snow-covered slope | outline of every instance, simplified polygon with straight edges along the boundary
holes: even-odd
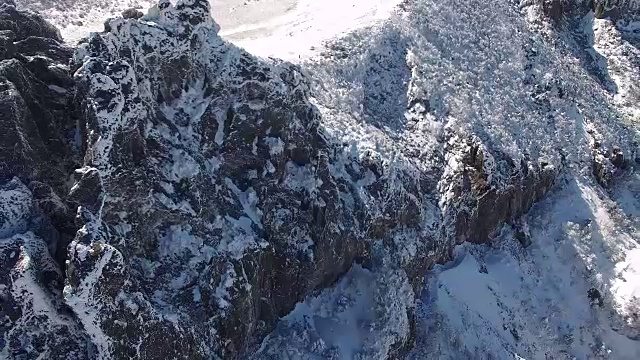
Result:
[[[15,3],[20,7],[39,12],[51,23],[60,29],[61,34],[67,43],[75,45],[79,40],[88,36],[90,32],[95,32],[104,31],[104,22],[110,18],[119,17],[123,11],[127,9],[134,8],[145,12],[156,2],[152,0],[123,0],[119,1],[99,0],[82,1],[74,0],[15,0]]]
[[[394,11],[400,0],[373,0],[369,1],[353,0],[333,0],[319,1],[309,0],[287,1],[272,1],[258,0],[247,5],[256,7],[254,14],[269,11],[275,7],[287,7],[281,16],[273,18],[268,17],[254,22],[242,23],[238,21],[225,27],[223,21],[221,36],[259,56],[272,56],[292,61],[311,56],[316,53],[324,41],[346,32],[361,28],[388,18]],[[217,17],[215,9],[218,5],[214,3],[214,18],[224,20],[223,16]],[[239,6],[232,15],[237,12],[241,14],[246,10]],[[251,14],[251,10],[246,11]]]
[[[221,36],[259,56],[273,56],[293,61],[312,55],[323,41],[345,32],[388,18],[400,0],[376,0],[372,1],[350,0],[328,0],[324,1],[302,0],[211,0],[213,17],[221,27]],[[103,31],[105,21],[109,18],[118,17],[125,9],[137,9],[144,12],[156,3],[152,0],[124,0],[120,1],[80,0],[66,0],[62,1],[48,0],[15,0],[19,6],[40,12],[53,24],[59,28],[64,39],[72,45],[93,32]]]
[[[609,359],[634,359],[640,356],[636,322],[637,300],[632,300],[633,291],[637,289],[637,259],[634,254],[638,251],[638,209],[640,197],[637,174],[629,174],[610,196],[588,179],[573,178],[565,180],[559,189],[537,206],[527,217],[532,244],[524,250],[509,227],[489,245],[468,245],[458,248],[453,262],[437,268],[430,275],[420,305],[421,334],[410,359],[430,358],[424,355],[436,353],[447,359],[488,357],[537,359],[541,358],[570,359],[604,358]]]
[[[444,155],[448,166],[444,173],[456,170],[455,144],[461,140],[450,133],[459,131],[477,136],[492,151],[507,153],[510,159],[533,158],[563,170],[555,192],[528,215],[505,227],[492,245],[467,245],[457,250],[454,261],[436,269],[428,278],[418,309],[420,320],[416,347],[410,358],[589,358],[634,359],[640,356],[637,328],[638,214],[638,175],[631,168],[623,178],[614,180],[621,172],[611,165],[617,147],[625,148],[632,168],[638,157],[639,128],[637,87],[638,55],[629,18],[614,25],[611,20],[597,19],[586,9],[575,18],[567,17],[560,26],[545,18],[541,7],[534,5],[515,6],[508,2],[487,3],[479,1],[406,1],[400,11],[385,23],[347,34],[329,43],[323,55],[306,63],[315,82],[315,101],[321,110],[326,130],[352,148],[355,153],[371,153],[387,162],[410,158],[424,166]],[[498,162],[487,164],[496,184],[505,173]],[[600,186],[618,182],[611,190]],[[418,104],[407,111],[406,104]]]

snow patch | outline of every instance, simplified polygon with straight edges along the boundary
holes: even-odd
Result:
[[[0,239],[7,238],[17,234],[25,232],[33,209],[32,197],[31,192],[18,178],[13,178],[7,183],[0,185]]]

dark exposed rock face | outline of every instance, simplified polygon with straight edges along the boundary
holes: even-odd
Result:
[[[610,187],[615,183],[616,175],[619,175],[628,166],[631,161],[625,157],[624,153],[619,146],[608,143],[600,133],[592,128],[590,128],[586,130],[590,138],[591,156],[591,171],[593,176],[600,185],[606,188]]]
[[[539,2],[542,7],[544,14],[555,21],[561,20],[563,16],[569,11],[569,7],[572,3],[570,1],[560,0],[540,0]]]
[[[633,18],[637,19],[640,14],[640,4],[632,0],[593,0],[592,5],[594,13],[597,18],[610,18],[615,21],[624,18]]]
[[[1,0],[0,4],[3,8],[0,17],[0,27],[4,30],[14,31],[16,38],[21,40],[32,36],[42,38],[55,40],[61,43],[62,39],[59,32],[54,26],[43,20],[41,16],[28,12],[16,10],[15,2],[11,0]]]
[[[39,16],[29,12],[15,10],[12,2],[4,1],[0,7],[0,265],[0,353],[9,358],[34,359],[42,356],[53,359],[73,358],[82,359],[88,356],[89,343],[84,333],[63,304],[62,289],[64,279],[61,267],[66,257],[66,245],[77,229],[73,225],[74,212],[63,199],[66,192],[65,181],[74,165],[71,142],[74,119],[68,106],[75,84],[69,75],[67,66],[73,51],[62,45],[58,31]]]
[[[610,18],[615,21],[624,18],[637,18],[640,14],[640,5],[636,2],[632,0],[532,0],[541,5],[544,14],[553,20],[557,22],[566,17],[582,16],[586,15],[589,11],[593,11],[596,18]],[[530,0],[525,0],[524,3],[530,3]]]
[[[592,172],[597,181],[604,187],[610,187],[614,180],[615,174],[621,171],[625,165],[625,161],[624,156],[620,149],[615,147],[611,150],[604,148],[599,143],[595,143],[593,150],[593,157]]]
[[[128,9],[126,9],[126,10],[122,12],[122,17],[126,19],[138,19],[144,16],[144,14],[140,11],[136,9],[132,8]]]
[[[444,175],[450,185],[448,190],[455,195],[451,200],[449,211],[449,219],[454,222],[455,235],[459,242],[468,241],[478,243],[485,242],[497,234],[503,224],[516,220],[526,212],[551,189],[560,170],[545,162],[535,163],[524,161],[516,166],[508,156],[500,154],[494,154],[476,138],[465,141],[458,141],[454,142],[456,149],[451,149],[451,153],[460,153],[462,166],[452,173]],[[509,168],[501,171],[512,175],[501,184],[491,180],[492,172],[495,171],[496,161],[505,165]]]
[[[57,259],[63,262],[66,243],[75,231],[72,222],[75,211],[67,207],[62,199],[66,191],[66,182],[71,169],[75,167],[72,143],[74,139],[75,117],[69,106],[74,90],[74,82],[69,74],[67,65],[73,50],[62,45],[58,31],[37,15],[29,12],[17,11],[13,5],[0,5],[0,41],[2,45],[0,69],[0,120],[2,124],[0,162],[2,177],[9,178],[16,176],[29,186],[37,203],[61,233],[60,245],[53,249]]]

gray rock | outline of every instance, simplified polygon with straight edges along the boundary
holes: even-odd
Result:
[[[534,3],[540,4],[544,14],[554,21],[559,22],[564,19],[575,17],[582,17],[592,10],[596,18],[610,18],[615,21],[625,18],[630,19],[636,19],[640,14],[640,7],[637,2],[630,0],[533,0]],[[528,3],[533,1],[525,1],[523,2]]]
[[[51,204],[43,208],[45,215],[51,219],[55,226],[64,229],[61,233],[61,244],[52,246],[58,253],[53,255],[63,264],[66,245],[77,229],[73,225],[74,211],[70,210],[62,199],[67,191],[66,181],[70,172],[76,165],[77,149],[73,137],[76,130],[76,117],[70,104],[74,94],[74,83],[68,72],[68,64],[73,50],[59,43],[56,31],[44,31],[53,28],[39,16],[31,12],[17,11],[14,7],[5,5],[0,8],[0,38],[6,45],[0,64],[0,125],[3,130],[0,134],[0,144],[4,150],[0,154],[0,168],[4,178],[18,177],[31,188],[41,190],[33,192],[37,202]]]
[[[155,25],[138,21],[125,26],[123,18],[110,21],[110,37],[94,35],[79,52],[80,69],[77,75],[87,123],[88,148],[85,157],[86,175],[74,187],[73,196],[81,206],[88,231],[78,235],[71,246],[67,301],[86,327],[94,323],[105,340],[97,350],[115,357],[132,356],[147,358],[169,354],[179,357],[241,357],[306,295],[335,281],[350,268],[356,256],[366,255],[365,244],[352,233],[352,217],[337,200],[337,187],[329,172],[328,155],[330,150],[319,130],[318,114],[308,100],[308,91],[299,69],[292,65],[259,60],[223,42],[215,33],[218,27],[210,20],[208,3],[195,1],[160,9],[164,20]],[[88,318],[81,313],[90,295],[94,317]],[[137,335],[143,343],[137,350],[131,346]],[[141,42],[135,47],[127,40],[134,36]],[[152,335],[171,333],[169,340]],[[96,202],[101,187],[103,204]],[[132,26],[139,35],[128,32]]]
[[[144,14],[140,11],[138,9],[132,8],[131,8],[124,10],[122,13],[122,18],[127,19],[138,19],[144,16]]]
[[[17,10],[14,0],[4,0],[0,5],[0,30],[10,30],[14,32],[18,40],[22,40],[32,36],[36,37],[49,38],[62,42],[62,39],[59,30],[47,22],[39,15],[29,11]]]

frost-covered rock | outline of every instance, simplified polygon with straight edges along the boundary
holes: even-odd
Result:
[[[11,295],[29,314],[29,297],[47,299],[49,317],[32,326],[73,332],[59,348],[77,344],[73,358],[221,358],[333,358],[380,359],[401,357],[423,333],[416,330],[414,298],[423,291],[427,270],[453,257],[453,248],[464,242],[486,243],[511,225],[520,244],[534,248],[541,238],[524,215],[557,184],[580,176],[587,190],[612,183],[638,154],[628,123],[632,119],[634,86],[620,86],[628,96],[616,101],[611,83],[621,84],[634,63],[628,60],[613,80],[594,70],[598,54],[580,50],[548,24],[539,1],[519,9],[511,2],[486,3],[476,0],[453,2],[425,0],[406,1],[388,22],[329,41],[321,56],[298,65],[255,57],[221,39],[206,0],[161,1],[142,16],[134,10],[107,22],[103,33],[91,35],[74,53],[71,79],[66,65],[70,52],[46,23],[20,29],[20,22],[0,22],[5,89],[0,104],[9,133],[0,144],[13,151],[0,152],[1,178],[13,179],[0,187],[0,233],[12,247],[47,249],[59,262],[34,266],[54,271],[52,284],[30,277],[45,295]],[[627,288],[619,287],[618,316],[633,336],[634,301]],[[629,52],[602,45],[619,28],[608,26],[594,36],[593,49],[607,49],[607,56]],[[8,5],[0,7],[9,19],[25,17],[24,24],[41,19]],[[33,333],[16,321],[7,332],[26,339]],[[500,339],[526,332],[521,325],[496,331]],[[7,261],[9,274],[26,274],[30,268]],[[50,351],[56,339],[44,338],[33,353]],[[606,285],[591,285],[609,306]],[[460,354],[484,355],[471,345]],[[62,315],[61,299],[72,312]],[[76,236],[67,248],[70,232]]]
[[[424,231],[398,233],[397,228],[388,227],[381,231],[383,241],[403,250],[396,259],[418,273],[425,273],[420,265],[448,259],[455,245],[465,241],[484,243],[504,230],[505,222],[513,227],[521,245],[536,246],[526,218],[520,218],[554,186],[562,188],[574,178],[583,179],[592,187],[600,188],[594,180],[593,141],[595,137],[610,151],[606,161],[614,161],[621,167],[611,172],[611,178],[620,177],[636,154],[637,141],[634,114],[622,110],[614,100],[615,94],[598,75],[604,72],[595,61],[597,55],[554,26],[545,26],[546,18],[536,6],[519,9],[506,2],[492,3],[491,7],[480,1],[426,1],[404,2],[402,12],[384,24],[346,35],[329,43],[323,57],[308,62],[313,83],[314,102],[319,106],[325,131],[342,143],[351,158],[376,159],[378,173],[409,174],[398,178],[394,189],[408,189],[413,202],[403,201],[418,210],[408,218],[417,220]],[[480,345],[476,351],[452,357],[481,357],[488,353]],[[384,203],[372,196],[364,208],[370,211]],[[429,331],[417,336],[420,341],[429,342]],[[369,195],[370,188],[364,185],[361,194]],[[463,279],[452,286],[466,288]],[[441,343],[434,341],[434,352]],[[484,328],[480,317],[478,329]],[[416,359],[425,358],[419,351]]]
[[[65,298],[95,342],[101,357],[133,356],[150,359],[161,354],[181,358],[238,357],[254,347],[263,336],[306,295],[335,281],[357,258],[369,256],[356,220],[339,198],[340,189],[330,170],[331,149],[319,128],[319,114],[309,102],[308,87],[299,68],[289,64],[258,59],[220,40],[206,1],[185,1],[172,5],[164,1],[140,20],[118,19],[109,22],[109,33],[93,35],[77,52],[76,61],[80,67],[76,74],[87,121],[85,165],[70,193],[80,206],[79,216],[86,222],[71,245]]]
[[[73,136],[75,117],[69,107],[74,90],[74,83],[68,72],[68,64],[73,50],[61,44],[60,32],[37,15],[28,11],[17,10],[11,0],[0,3],[0,115],[0,269],[0,357],[10,359],[28,359],[42,357],[54,359],[70,358],[81,359],[88,358],[91,345],[80,326],[63,303],[61,292],[64,280],[62,267],[66,256],[66,245],[76,231],[73,221],[73,213],[64,199],[68,171],[74,167]]]
[[[0,297],[2,301],[0,333],[0,356],[7,359],[16,359],[45,357],[51,359],[89,359],[91,346],[83,330],[65,308],[58,288],[63,279],[57,264],[50,255],[44,241],[31,232],[28,232],[0,240],[0,258],[2,265],[0,272]]]
[[[8,359],[19,359],[44,357],[52,359],[72,358],[77,359],[89,359],[91,345],[82,329],[65,307],[60,289],[64,279],[62,272],[51,254],[55,252],[47,242],[56,239],[56,231],[39,211],[30,191],[19,179],[15,178],[0,185],[0,265],[0,317],[2,321],[0,327],[0,357]]]
[[[7,179],[18,177],[29,187],[38,206],[57,228],[61,238],[44,239],[50,243],[52,253],[58,262],[64,263],[66,245],[77,229],[73,225],[73,213],[65,202],[66,182],[70,171],[75,165],[76,117],[72,109],[71,100],[74,94],[74,83],[68,71],[68,64],[73,50],[63,45],[58,31],[40,16],[28,11],[17,10],[9,1],[0,5],[0,104],[0,148],[0,177]]]
[[[141,19],[110,20],[106,33],[92,35],[76,54],[77,78],[87,125],[85,163],[72,190],[85,224],[71,246],[66,299],[89,331],[102,356],[153,357],[163,352],[178,357],[240,356],[257,348],[260,340],[301,300],[338,279],[357,261],[373,269],[388,268],[401,273],[417,292],[428,267],[449,257],[453,247],[465,241],[486,242],[506,223],[515,222],[553,186],[567,156],[581,160],[586,154],[561,148],[569,139],[558,142],[552,126],[562,126],[563,117],[553,117],[554,106],[571,108],[567,85],[544,71],[529,43],[512,50],[512,62],[487,85],[471,75],[464,86],[437,89],[439,77],[455,76],[459,62],[486,61],[485,72],[501,65],[504,55],[470,41],[466,58],[439,43],[420,42],[420,34],[436,28],[418,21],[428,3],[416,2],[405,20],[343,46],[339,39],[323,59],[308,65],[308,71],[287,63],[256,58],[220,40],[206,1],[183,1],[173,5],[162,1]],[[460,102],[480,86],[511,93],[518,81],[527,84],[518,94],[498,94],[464,104]],[[390,354],[411,345],[412,335],[403,333],[376,354]],[[434,47],[445,54],[439,72],[428,68]],[[142,346],[131,348],[131,332],[139,335]],[[144,334],[172,333],[164,342]],[[544,131],[534,122],[543,117],[551,126]],[[528,118],[514,129],[510,116]],[[411,319],[411,306],[399,311]]]

